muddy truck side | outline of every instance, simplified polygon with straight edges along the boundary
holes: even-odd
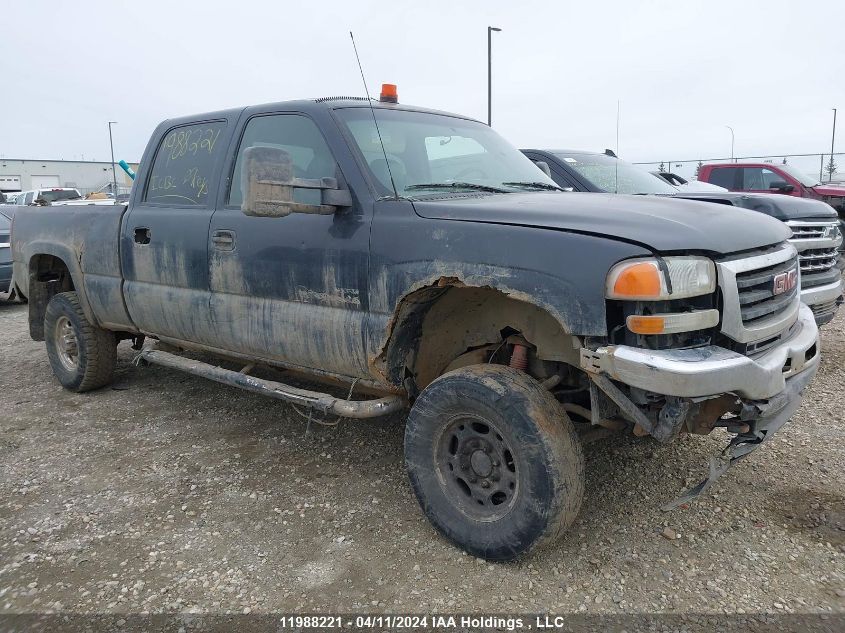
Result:
[[[250,107],[165,121],[156,129],[146,149],[128,206],[17,210],[12,229],[15,289],[28,302],[31,337],[44,341],[54,375],[70,391],[91,391],[111,381],[119,341],[131,341],[142,363],[155,363],[308,407],[314,414],[366,418],[406,410],[405,460],[412,487],[425,514],[441,534],[474,555],[494,560],[512,559],[563,534],[579,512],[585,483],[581,442],[612,431],[634,431],[667,443],[683,433],[705,434],[724,427],[731,443],[710,465],[708,478],[673,503],[690,499],[712,484],[729,466],[763,444],[794,414],[819,362],[818,332],[810,309],[801,304],[799,263],[785,224],[758,213],[686,200],[564,192],[488,126],[465,117],[397,104],[349,98],[330,98]],[[272,380],[271,367],[285,368],[343,388],[311,391]]]

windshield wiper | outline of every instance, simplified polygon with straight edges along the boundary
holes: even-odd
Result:
[[[560,191],[565,191],[561,187],[547,183],[542,182],[520,181],[514,182],[503,182],[502,185],[517,187],[528,187],[536,189]]]
[[[447,183],[425,183],[413,184],[405,187],[405,190],[428,189],[439,189],[443,188],[452,189],[468,189],[488,192],[493,193],[508,193],[508,191],[501,188],[473,183],[467,182],[449,182]]]

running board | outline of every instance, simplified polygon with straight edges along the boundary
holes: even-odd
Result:
[[[137,360],[179,370],[221,383],[314,409],[324,414],[333,414],[343,417],[359,419],[371,418],[390,414],[401,410],[406,403],[400,396],[395,395],[372,400],[356,401],[339,399],[329,394],[296,388],[279,382],[261,379],[240,372],[229,370],[200,361],[153,349],[145,349],[140,352]]]

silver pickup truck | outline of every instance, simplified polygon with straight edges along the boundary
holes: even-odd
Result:
[[[503,561],[555,540],[576,518],[585,487],[582,442],[612,431],[633,431],[665,443],[684,433],[728,432],[731,444],[710,466],[710,476],[682,501],[708,487],[733,463],[768,441],[792,416],[819,364],[818,330],[810,309],[801,304],[799,261],[785,224],[755,212],[684,200],[622,195],[566,193],[488,126],[465,117],[392,103],[348,98],[330,98],[241,108],[164,121],[149,142],[127,207],[18,208],[12,228],[15,290],[29,301],[30,336],[44,341],[54,375],[69,390],[86,391],[109,384],[119,341],[131,340],[141,363],[154,363],[309,407],[314,414],[366,418],[410,409],[405,428],[405,463],[422,510],[443,535],[474,555]],[[305,390],[276,381],[261,366],[286,368],[343,387],[342,393]]]

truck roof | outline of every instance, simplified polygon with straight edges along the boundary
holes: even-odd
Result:
[[[322,112],[342,108],[358,107],[363,108],[369,108],[371,103],[374,109],[411,111],[446,116],[479,122],[477,119],[454,113],[400,103],[383,102],[375,99],[368,100],[364,97],[336,96],[256,104],[240,107],[188,115],[167,119],[162,122],[171,125],[176,125],[201,120],[224,119],[235,119],[243,112],[247,110],[294,110],[306,113],[311,112]]]

